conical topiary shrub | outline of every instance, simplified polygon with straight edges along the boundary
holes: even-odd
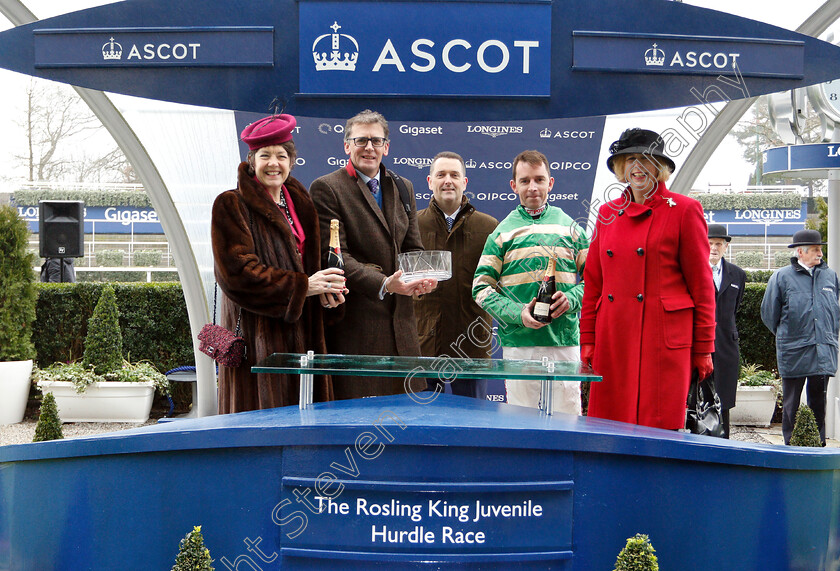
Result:
[[[34,256],[27,252],[30,231],[25,221],[20,218],[16,209],[3,204],[0,208],[0,361],[24,361],[34,358],[35,352],[31,337],[36,308],[37,294],[34,283],[35,275],[32,269],[35,262]]]
[[[113,372],[121,368],[123,363],[122,352],[122,337],[119,322],[119,313],[113,286],[109,285],[104,288],[88,322],[88,327],[82,364],[86,368],[93,366],[95,373],[102,375]]]
[[[54,396],[50,391],[44,395],[41,405],[39,419],[36,428],[33,442],[38,442],[61,439],[64,439],[62,425]]]
[[[809,406],[802,404],[797,412],[793,429],[790,441],[790,446],[818,447],[822,447],[822,443],[814,414],[812,410]]]
[[[626,545],[619,554],[615,564],[614,571],[658,571],[659,567],[655,551],[651,544],[648,536],[644,534],[637,534],[633,537],[627,539]]]
[[[209,551],[205,546],[201,532],[201,526],[195,526],[193,530],[186,535],[180,542],[180,548],[171,571],[215,571],[211,565],[212,561]]]

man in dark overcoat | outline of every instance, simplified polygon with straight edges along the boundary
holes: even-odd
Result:
[[[789,247],[795,252],[790,265],[776,270],[768,281],[761,307],[762,320],[775,336],[778,371],[782,379],[783,399],[782,430],[785,444],[789,444],[803,388],[806,384],[807,404],[813,410],[823,447],[825,443],[826,392],[829,378],[836,375],[838,366],[838,339],[840,335],[840,280],[834,270],[828,267],[823,258],[821,235],[817,230],[804,229],[796,232]]]
[[[339,220],[340,245],[344,261],[348,293],[343,319],[326,329],[327,352],[352,355],[419,356],[420,351],[411,295],[430,293],[438,284],[433,278],[402,282],[398,259],[400,253],[423,249],[417,222],[413,188],[409,180],[402,179],[407,191],[403,201],[395,178],[381,163],[389,151],[388,124],[382,114],[366,109],[348,120],[344,132],[344,149],[349,158],[345,166],[314,181],[309,190],[318,211],[324,260],[328,253],[330,220]],[[397,394],[404,391],[404,380],[384,377],[334,377],[335,399]]]
[[[739,337],[736,325],[736,313],[740,306],[745,289],[746,275],[741,268],[727,261],[724,256],[731,238],[727,233],[726,226],[719,224],[709,224],[708,229],[710,252],[709,260],[715,285],[716,312],[715,349],[713,356],[714,371],[711,376],[720,399],[722,407],[722,416],[725,438],[729,438],[729,410],[735,406],[737,386],[740,368]]]
[[[476,304],[472,297],[472,282],[487,236],[496,228],[498,221],[491,216],[477,211],[464,194],[467,185],[466,168],[462,157],[454,152],[443,151],[434,157],[427,180],[429,188],[433,195],[428,208],[419,211],[417,216],[424,247],[428,250],[443,250],[451,252],[452,278],[440,283],[436,291],[418,298],[415,303],[422,355],[432,357],[448,356],[458,358],[488,358],[491,350],[492,330],[490,316]],[[486,380],[474,379],[457,379],[450,382],[452,394],[482,399],[486,397]],[[436,379],[429,379],[429,390],[444,391],[443,381]]]

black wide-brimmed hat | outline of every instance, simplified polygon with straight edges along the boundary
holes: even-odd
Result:
[[[811,245],[827,245],[822,240],[820,233],[816,230],[804,229],[796,232],[793,236],[793,243],[789,244],[788,248],[792,248]]]
[[[708,238],[716,238],[723,239],[727,242],[730,242],[732,238],[727,234],[727,230],[725,226],[721,224],[708,224]]]
[[[656,159],[660,164],[664,163],[670,170],[673,173],[676,167],[674,162],[664,152],[664,142],[661,136],[653,131],[637,128],[624,130],[619,139],[611,144],[609,150],[611,155],[607,160],[607,166],[614,174],[613,163],[616,156],[636,153],[649,155]]]

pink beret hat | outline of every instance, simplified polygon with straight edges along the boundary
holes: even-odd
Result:
[[[293,115],[283,114],[279,114],[266,117],[248,125],[241,133],[241,140],[248,145],[249,149],[253,151],[263,147],[280,144],[292,140],[292,132],[296,125],[296,120]]]

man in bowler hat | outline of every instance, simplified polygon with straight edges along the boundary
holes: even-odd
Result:
[[[719,224],[709,224],[708,229],[710,252],[709,261],[715,286],[716,311],[715,348],[713,355],[714,371],[711,375],[722,405],[722,418],[725,438],[729,438],[729,411],[735,404],[740,365],[739,344],[739,337],[736,325],[736,315],[743,297],[746,279],[746,274],[741,268],[726,260],[724,256],[732,237],[727,234],[726,226]]]
[[[838,364],[838,338],[840,318],[840,305],[837,300],[840,287],[837,274],[824,262],[821,237],[817,230],[800,230],[793,235],[793,242],[787,247],[795,249],[790,265],[775,271],[768,283],[761,307],[762,320],[776,337],[777,363],[783,386],[783,415],[782,428],[785,444],[789,444],[803,386],[807,383],[807,404],[814,412],[823,446],[825,442],[826,390],[829,377],[836,375]]]

